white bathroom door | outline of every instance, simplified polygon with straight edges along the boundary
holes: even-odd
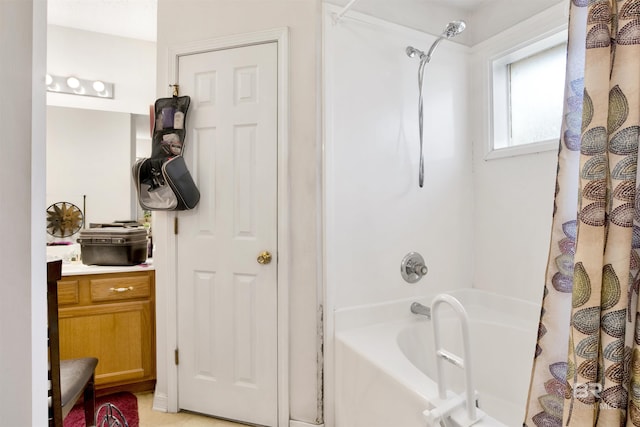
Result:
[[[277,43],[266,43],[249,46],[180,56],[178,66],[180,94],[191,96],[191,104],[186,118],[187,130],[184,155],[201,193],[201,199],[196,209],[178,213],[177,259],[178,355],[178,408],[269,427],[277,425],[277,91]],[[267,255],[257,260],[264,251],[272,256],[270,263]]]

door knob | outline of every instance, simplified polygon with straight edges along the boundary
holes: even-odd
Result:
[[[262,251],[257,258],[257,262],[260,264],[268,264],[271,262],[272,258],[272,257],[271,253],[267,251]]]

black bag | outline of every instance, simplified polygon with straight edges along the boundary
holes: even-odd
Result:
[[[133,165],[132,172],[140,206],[145,210],[184,210],[193,209],[199,201],[200,193],[188,170],[182,154],[184,146],[186,118],[190,100],[188,96],[175,96],[171,98],[161,98],[156,101],[154,107],[155,116],[151,157],[140,159]]]

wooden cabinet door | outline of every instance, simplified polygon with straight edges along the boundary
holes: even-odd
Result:
[[[153,383],[155,379],[155,331],[154,308],[154,272],[135,272],[93,275],[67,276],[58,282],[60,348],[61,358],[66,359],[92,356],[99,360],[96,370],[96,387],[100,389],[128,385]]]
[[[154,378],[155,368],[151,350],[152,346],[151,308],[148,300],[122,303],[63,309],[59,310],[60,346],[61,358],[66,359],[90,356],[97,357],[99,361],[96,371],[96,386],[108,384],[113,385],[120,383],[145,380]]]

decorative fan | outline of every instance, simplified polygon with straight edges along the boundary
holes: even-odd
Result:
[[[76,205],[68,202],[57,202],[47,208],[47,232],[54,237],[67,237],[71,236],[80,230],[83,225],[84,220],[82,212]]]

